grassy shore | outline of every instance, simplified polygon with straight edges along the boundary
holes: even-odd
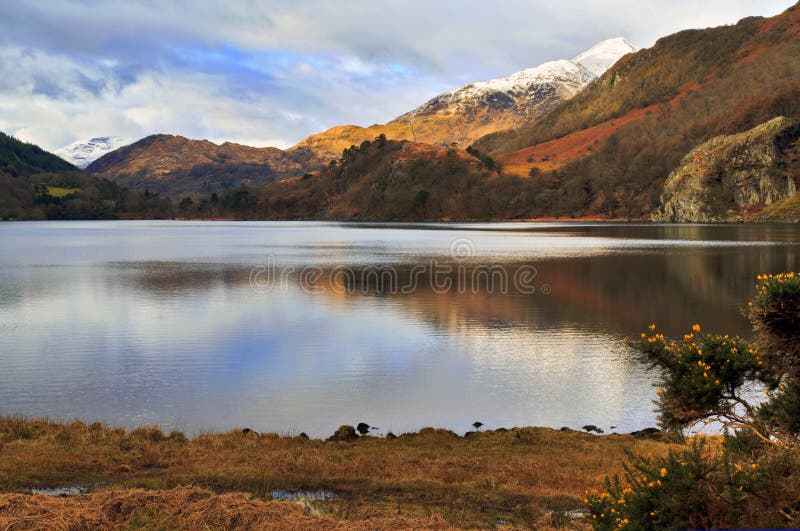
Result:
[[[508,526],[526,528],[580,527],[584,525],[568,513],[582,506],[585,490],[601,487],[606,476],[620,472],[627,451],[639,455],[666,453],[669,444],[622,435],[595,436],[579,432],[532,428],[485,432],[462,437],[445,430],[425,429],[393,439],[363,437],[351,442],[334,442],[274,435],[236,432],[202,435],[189,440],[182,433],[165,434],[153,427],[129,431],[79,422],[65,424],[15,418],[0,418],[0,529],[65,528],[210,528],[215,529],[264,527],[354,529],[398,528],[489,527]],[[273,500],[274,490],[294,492],[325,490],[334,493],[335,500]],[[83,487],[87,494],[59,498],[31,494],[31,488]]]

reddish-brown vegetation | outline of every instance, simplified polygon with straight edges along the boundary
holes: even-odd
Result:
[[[664,180],[690,150],[716,136],[746,131],[777,116],[800,117],[800,71],[796,67],[800,52],[798,6],[770,19],[748,18],[732,26],[681,32],[659,40],[655,46],[623,59],[594,84],[538,121],[512,132],[489,135],[475,144],[478,149],[498,158],[508,171],[519,174],[532,173],[542,190],[533,201],[548,204],[550,215],[600,214],[609,217],[641,217],[658,208]]]

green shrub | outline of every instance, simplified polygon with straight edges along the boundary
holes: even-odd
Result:
[[[759,275],[757,296],[748,305],[746,312],[753,324],[756,336],[752,343],[736,337],[703,333],[698,324],[680,340],[672,341],[657,333],[654,325],[633,344],[648,363],[659,369],[660,376],[657,405],[660,425],[670,431],[681,433],[687,428],[709,423],[724,429],[722,443],[696,436],[690,449],[681,452],[673,451],[667,457],[635,459],[626,466],[624,477],[608,480],[605,491],[588,493],[586,500],[594,529],[664,529],[761,528],[795,527],[800,520],[800,353],[800,274]],[[750,399],[752,388],[762,388],[765,396],[759,404]]]

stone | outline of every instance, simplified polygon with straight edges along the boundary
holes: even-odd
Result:
[[[667,178],[661,200],[661,205],[652,218],[656,221],[689,222],[728,222],[741,220],[752,211],[794,195],[798,191],[794,178],[779,171],[785,153],[800,137],[800,125],[797,121],[784,117],[778,117],[740,134],[718,136],[693,149]]]
[[[636,431],[630,433],[631,436],[638,439],[650,439],[659,440],[664,438],[664,433],[660,430],[653,427],[649,427],[644,429]]]
[[[327,441],[351,442],[358,439],[359,437],[354,427],[349,425],[342,425],[336,431]]]

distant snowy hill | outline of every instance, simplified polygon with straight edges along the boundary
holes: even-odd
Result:
[[[80,141],[67,146],[54,152],[56,155],[82,169],[84,169],[90,164],[105,154],[131,143],[131,139],[120,137],[98,137],[85,141]]]

